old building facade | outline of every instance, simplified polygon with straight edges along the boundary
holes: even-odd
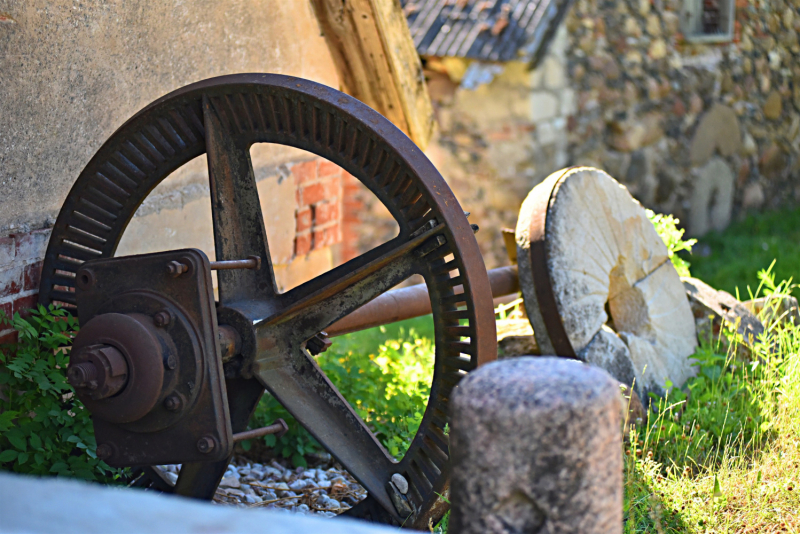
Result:
[[[487,34],[500,26],[498,37],[526,23],[525,13],[550,5],[556,13],[563,5],[545,0],[526,1],[528,11],[512,1],[440,3],[410,0],[405,3],[412,33],[425,62],[440,129],[428,153],[484,229],[478,237],[490,266],[507,262],[498,230],[502,226],[514,227],[519,206],[528,190],[553,171],[568,165],[599,166],[626,185],[646,207],[678,216],[691,235],[700,236],[752,211],[796,203],[800,196],[797,179],[800,168],[800,77],[798,33],[800,29],[800,4],[790,0],[577,0],[568,6],[564,19],[551,18],[552,39],[519,38],[518,58],[504,60],[451,47],[431,50],[430,43],[466,23]],[[432,22],[434,4],[438,22]],[[424,27],[417,21],[427,16]]]

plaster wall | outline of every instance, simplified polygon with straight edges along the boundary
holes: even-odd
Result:
[[[309,2],[268,0],[168,0],[159,2],[83,0],[0,0],[0,188],[0,234],[23,234],[52,226],[64,199],[79,173],[105,140],[134,113],[156,99],[187,84],[214,76],[242,72],[274,72],[306,78],[337,88],[340,80]],[[134,254],[187,246],[201,248],[213,259],[209,189],[204,155],[172,174],[153,191],[134,217],[120,245],[118,254]],[[304,251],[315,261],[304,260],[288,273],[295,258],[296,179],[291,177],[291,166],[314,157],[297,149],[273,145],[255,145],[251,152],[277,276],[282,287],[290,287],[332,266],[331,251]]]
[[[308,1],[247,0],[214,1],[202,0],[148,2],[135,0],[0,0],[0,183],[4,194],[0,198],[0,231],[40,227],[52,221],[74,180],[97,149],[126,119],[153,100],[184,85],[210,77],[239,72],[275,72],[308,78],[337,88],[339,84],[337,73]],[[297,157],[287,149],[261,151],[254,167],[274,165]],[[201,174],[190,171],[173,177],[170,185],[174,190],[203,181]]]

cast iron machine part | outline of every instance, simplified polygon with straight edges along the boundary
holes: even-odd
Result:
[[[150,104],[120,127],[92,158],[69,193],[55,225],[44,262],[39,302],[62,304],[78,316],[82,327],[74,343],[69,375],[93,417],[99,453],[112,466],[140,466],[144,475],[134,483],[201,499],[212,498],[228,464],[236,435],[243,432],[265,388],[366,488],[369,496],[349,512],[358,517],[423,529],[445,513],[449,474],[447,426],[449,394],[464,375],[497,355],[490,283],[469,222],[449,187],[420,150],[388,120],[350,96],[314,82],[273,74],[242,74],[215,78],[184,87]],[[435,327],[435,362],[430,398],[419,430],[403,459],[392,458],[316,364],[312,353],[326,348],[322,331],[413,275],[424,277]],[[400,226],[397,237],[283,294],[277,290],[249,150],[258,141],[294,146],[332,161],[357,178],[379,198]],[[216,263],[196,249],[114,258],[115,250],[133,214],[153,188],[177,168],[205,153],[208,162]],[[182,463],[178,482],[172,487],[152,465]],[[218,268],[218,303],[213,298],[210,268]],[[403,493],[390,479],[399,473],[409,484]]]

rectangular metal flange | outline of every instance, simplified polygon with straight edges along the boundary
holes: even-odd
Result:
[[[222,361],[218,344],[218,326],[208,258],[201,250],[186,249],[159,253],[94,260],[84,263],[79,271],[76,292],[79,319],[82,327],[103,314],[124,314],[135,318],[154,331],[163,346],[163,383],[157,402],[146,416],[136,421],[112,422],[93,416],[97,444],[108,444],[103,452],[113,451],[105,462],[116,467],[225,460],[232,453],[233,443]],[[110,331],[106,342],[112,344],[116,334]]]

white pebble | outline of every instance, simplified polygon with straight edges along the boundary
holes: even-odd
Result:
[[[296,491],[305,489],[309,486],[309,482],[307,480],[303,479],[299,479],[289,484],[289,488]]]
[[[407,494],[409,488],[407,480],[399,473],[392,474],[391,481],[399,491],[403,495]]]
[[[264,467],[263,471],[264,473],[264,477],[268,477],[276,479],[281,478],[283,472],[278,470],[272,467]]]

